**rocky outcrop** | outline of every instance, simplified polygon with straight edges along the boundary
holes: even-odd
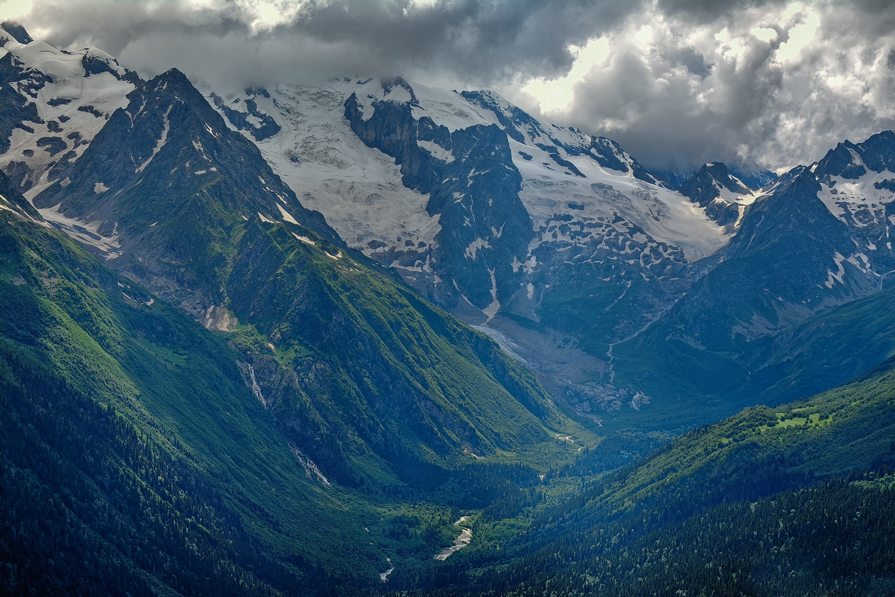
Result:
[[[731,175],[725,164],[718,162],[705,164],[677,189],[682,194],[701,207],[705,208],[707,215],[720,225],[725,226],[732,224],[740,218],[740,206],[736,200],[737,196],[750,196],[752,191],[739,180]]]
[[[384,100],[372,102],[372,115],[365,112],[356,95],[352,94],[345,103],[345,115],[353,130],[364,143],[393,157],[400,166],[404,185],[430,195],[427,210],[430,215],[439,215],[441,231],[436,238],[437,246],[432,248],[433,270],[456,285],[457,290],[475,307],[484,310],[506,299],[516,286],[512,281],[515,273],[510,265],[515,259],[523,259],[533,235],[531,218],[519,198],[522,178],[513,162],[506,134],[498,125],[475,125],[452,132],[427,117],[414,118],[413,100],[403,103]]]

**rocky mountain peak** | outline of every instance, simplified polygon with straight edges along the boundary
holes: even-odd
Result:
[[[874,135],[858,145],[847,140],[840,143],[826,154],[818,163],[814,171],[818,177],[840,177],[847,180],[857,180],[868,172],[895,171],[895,134],[891,131],[885,131]]]
[[[5,45],[9,39],[4,37],[4,33],[8,35],[20,44],[26,45],[34,41],[22,25],[14,21],[8,20],[0,23],[0,46]]]
[[[7,176],[0,170],[0,210],[9,210],[29,217],[35,220],[43,220],[42,216],[18,190],[8,176]]]
[[[135,88],[127,96],[128,104],[114,113],[64,179],[50,186],[33,200],[40,209],[56,206],[64,218],[91,223],[98,238],[103,239],[107,258],[123,256],[138,261],[142,258],[155,262],[162,258],[185,264],[206,249],[229,218],[258,219],[269,222],[289,221],[300,225],[338,244],[338,238],[319,213],[307,211],[261,156],[256,146],[240,134],[229,129],[222,118],[179,70],[172,69]]]
[[[721,162],[712,162],[704,165],[689,178],[678,190],[682,194],[698,205],[706,209],[707,215],[721,225],[728,225],[737,221],[741,215],[740,205],[751,202],[752,191],[741,181],[730,173],[726,165]]]

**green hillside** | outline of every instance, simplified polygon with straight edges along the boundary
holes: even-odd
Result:
[[[449,542],[456,508],[469,507],[478,493],[463,469],[488,461],[443,446],[450,441],[408,416],[379,425],[371,387],[351,387],[352,358],[364,360],[347,345],[345,363],[303,347],[304,336],[334,331],[301,315],[277,321],[303,323],[300,334],[279,323],[278,347],[266,347],[274,328],[239,325],[234,332],[213,332],[114,272],[64,236],[3,210],[0,217],[0,360],[4,520],[0,556],[10,586],[40,586],[51,592],[71,582],[95,582],[120,592],[293,592],[299,587],[354,593],[392,565],[426,560]],[[412,376],[440,385],[417,389],[419,399],[440,400],[444,408],[481,434],[472,439],[493,450],[497,479],[513,473],[512,462],[568,461],[575,447],[551,437],[530,411],[511,399],[507,386],[522,394],[538,386],[491,343],[373,272],[364,274],[356,263],[344,278],[324,269],[325,251],[297,240],[276,264],[268,276],[291,275],[289,263],[302,258],[313,284],[344,284],[337,294],[352,326],[376,325],[380,336],[367,337],[368,329],[357,332],[358,352],[367,342],[407,371],[401,383],[422,385]],[[316,422],[303,398],[330,418],[318,420],[329,447],[337,446],[345,467],[331,476],[325,458],[313,461],[300,443],[304,428]],[[253,361],[261,379],[266,368],[287,380],[265,405],[252,391],[245,358]],[[272,248],[277,235],[293,236],[282,226],[247,231],[242,237]],[[390,293],[391,308],[374,311],[363,302]],[[364,412],[378,429],[360,441]],[[378,438],[387,448],[377,446],[391,461],[366,447]],[[387,326],[395,319],[386,311],[396,312],[409,327]],[[436,488],[464,482],[465,489],[454,493]],[[333,304],[318,302],[317,313]]]
[[[617,384],[635,383],[647,393],[672,398],[670,402],[655,401],[650,407],[653,412],[639,413],[638,421],[646,428],[664,428],[664,418],[671,413],[675,418],[692,426],[730,415],[732,410],[756,403],[771,405],[800,399],[841,384],[895,355],[895,319],[890,308],[895,290],[887,289],[838,307],[823,311],[792,326],[779,335],[747,341],[741,336],[736,350],[718,351],[694,345],[678,338],[660,323],[639,337],[615,347]],[[623,425],[628,423],[620,417],[608,417],[608,421]]]
[[[572,497],[552,507],[547,499],[533,505],[518,522],[524,531],[499,544],[476,543],[435,574],[414,576],[401,588],[422,587],[422,592],[450,594],[449,585],[473,594],[504,595],[664,594],[847,595],[855,594],[888,595],[895,586],[895,550],[890,540],[895,509],[895,362],[889,361],[867,376],[809,399],[775,408],[751,407],[719,423],[687,433],[637,463],[603,475],[596,467],[587,474],[586,460],[603,455],[599,450],[585,452],[584,463],[564,470],[582,486]],[[487,535],[487,525],[478,525],[472,532]],[[562,470],[551,482],[552,487],[562,484]]]

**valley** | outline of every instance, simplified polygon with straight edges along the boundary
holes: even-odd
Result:
[[[649,171],[614,141],[536,119],[492,91],[443,91],[399,77],[352,77],[223,92],[174,68],[145,79],[102,50],[59,50],[8,21],[0,26],[0,572],[3,592],[150,594],[490,595],[591,594],[889,594],[895,585],[890,533],[895,458],[891,228],[895,223],[895,133],[884,130],[857,144],[844,140],[820,160],[779,175],[737,176],[721,162],[707,163],[677,185]]]

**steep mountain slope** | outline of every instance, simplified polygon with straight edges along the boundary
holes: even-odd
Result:
[[[868,369],[892,354],[887,342],[864,342],[892,327],[885,305],[889,294],[877,295],[893,266],[891,244],[886,244],[894,195],[886,187],[895,135],[886,131],[858,145],[842,144],[814,166],[797,168],[770,186],[747,210],[737,226],[737,232],[720,255],[721,263],[702,277],[682,299],[639,337],[615,347],[617,380],[635,384],[646,393],[684,398],[707,395],[709,407],[717,396],[729,405],[790,400],[843,382],[856,373],[855,362]],[[839,334],[809,332],[828,324]],[[852,355],[843,359],[843,348]]]
[[[234,591],[243,586],[265,592],[269,582],[311,586],[302,578],[313,571],[298,559],[284,566],[289,553],[337,564],[343,546],[357,543],[359,560],[370,574],[385,563],[382,555],[363,548],[361,521],[337,514],[345,492],[322,491],[276,429],[276,424],[245,384],[238,366],[239,353],[187,317],[106,268],[61,235],[2,210],[0,217],[0,241],[3,247],[0,280],[0,350],[3,421],[2,436],[3,536],[2,561],[19,568],[3,581],[55,592],[54,581],[94,583],[141,592],[163,592],[164,584],[178,591]],[[264,550],[278,558],[265,564]]]
[[[844,144],[811,168],[798,168],[760,190],[751,189],[720,163],[706,164],[674,193],[656,185],[656,180],[611,141],[540,123],[491,92],[443,92],[398,79],[335,80],[324,87],[279,87],[214,101],[233,126],[254,137],[265,157],[311,205],[319,206],[353,246],[399,271],[412,286],[501,341],[504,348],[539,372],[545,385],[568,407],[593,419],[652,425],[701,423],[756,401],[781,401],[825,388],[816,382],[841,383],[856,371],[814,351],[824,375],[801,375],[788,362],[808,363],[800,354],[797,326],[810,317],[877,292],[894,265],[887,238],[891,141],[886,133],[858,145]],[[874,348],[853,361],[872,366],[888,354]]]
[[[890,541],[895,457],[895,364],[891,360],[864,378],[801,402],[773,408],[752,407],[724,421],[688,433],[639,462],[594,482],[576,497],[536,519],[533,530],[501,546],[501,564],[497,565],[487,544],[462,555],[441,573],[474,594],[536,595],[548,590],[564,596],[596,592],[620,595],[654,591],[661,594],[712,589],[721,594],[829,594],[833,592],[886,595],[895,582]]]
[[[891,361],[851,386],[778,408],[757,407],[676,440],[669,447],[615,474],[606,473],[658,443],[663,434],[619,433],[588,451],[592,436],[566,420],[529,370],[369,259],[397,267],[406,280],[494,335],[525,360],[534,352],[564,401],[595,420],[622,408],[616,424],[665,430],[698,423],[735,407],[822,390],[892,355],[890,207],[895,197],[895,135],[886,132],[860,144],[844,143],[810,168],[798,168],[751,198],[721,164],[706,165],[681,195],[666,190],[613,142],[538,122],[490,92],[447,93],[397,80],[345,80],[323,88],[248,90],[240,98],[211,96],[217,112],[177,70],[143,83],[92,51],[74,55],[44,47],[8,24],[1,31],[7,81],[0,125],[12,128],[4,169],[28,168],[14,182],[0,172],[0,560],[0,585],[5,591],[157,593],[357,593],[385,587],[411,591],[467,590],[493,594],[671,593],[701,589],[775,594],[892,593],[892,480],[895,379]],[[42,115],[82,81],[105,75],[96,93],[116,109],[75,148],[69,160],[48,160],[59,143],[32,137],[58,131]],[[431,557],[456,537],[458,516],[469,524],[475,541],[446,562]],[[345,243],[337,233],[366,220]],[[308,204],[334,214],[334,229]]]
[[[588,390],[569,379],[598,379],[606,371],[610,344],[632,335],[672,304],[692,283],[692,261],[715,252],[728,239],[723,229],[687,198],[656,185],[656,180],[612,141],[539,122],[491,92],[446,92],[398,79],[335,80],[319,87],[284,85],[225,98],[208,93],[231,126],[255,140],[269,162],[306,204],[320,210],[352,247],[393,268],[423,294],[500,339],[503,345],[543,372],[555,395],[590,409],[579,397]],[[577,367],[557,367],[557,362],[568,361],[581,342],[590,354],[575,359]],[[552,344],[561,357],[543,354],[542,347]]]
[[[39,221],[43,219],[39,212],[33,206],[19,191],[10,179],[0,170],[0,208],[17,213],[28,218]]]
[[[58,212],[60,225],[72,227],[71,219],[87,227],[112,248],[106,256],[115,259],[115,267],[142,279],[155,278],[153,285],[179,289],[195,285],[199,294],[214,286],[215,271],[226,266],[226,256],[219,251],[235,218],[264,218],[270,221],[292,220],[335,243],[339,237],[327,226],[321,215],[304,209],[291,191],[274,175],[249,141],[228,131],[222,121],[180,71],[169,71],[129,93],[127,108],[115,112],[74,168],[35,198],[36,208]],[[196,297],[202,311],[221,298],[215,287],[211,296]]]
[[[35,205],[65,229],[88,229],[110,265],[185,309],[208,327],[233,333],[232,343],[241,351],[245,374],[303,457],[329,479],[351,485],[422,481],[426,467],[453,467],[479,456],[526,449],[550,439],[545,424],[562,427],[564,420],[531,373],[501,353],[495,343],[461,325],[365,263],[363,256],[352,257],[319,213],[305,209],[266,164],[253,144],[225,127],[222,119],[180,73],[172,70],[133,90],[127,108],[116,111],[65,178],[47,187],[34,198]]]
[[[76,160],[45,167],[46,153],[11,148],[3,157],[7,174],[22,166],[44,174],[27,193],[54,225],[111,258],[116,268],[145,283],[208,325],[226,328],[234,314],[232,273],[239,255],[271,223],[294,229],[294,240],[332,242],[330,256],[355,249],[399,273],[413,288],[498,340],[505,350],[538,372],[542,383],[564,404],[591,420],[677,428],[727,414],[748,403],[787,400],[846,380],[856,366],[873,365],[888,354],[881,344],[859,349],[847,365],[832,362],[823,333],[812,337],[810,349],[799,348],[806,320],[881,290],[895,269],[889,235],[891,133],[857,144],[844,143],[812,168],[798,168],[757,192],[719,163],[706,164],[675,192],[663,187],[613,141],[539,122],[490,91],[446,92],[396,79],[344,79],[317,86],[281,86],[222,97],[206,89],[212,110],[179,72],[171,72],[120,97],[122,87],[103,86],[109,105],[125,105],[100,133],[87,131]],[[4,46],[16,77],[52,79],[37,66],[74,60],[71,55],[20,41],[6,30]],[[5,87],[29,110],[49,111],[50,82],[32,99],[24,82]],[[109,75],[81,65],[64,83]],[[5,111],[14,126],[36,127],[18,109]],[[859,316],[855,338],[874,335],[869,318]],[[130,76],[107,60],[119,83]],[[59,66],[42,66],[63,84]]]
[[[46,224],[7,208],[0,211],[0,405],[4,422],[0,438],[0,479],[4,488],[0,561],[5,589],[91,585],[146,594],[174,591],[202,594],[358,592],[378,580],[383,570],[430,558],[442,547],[452,508],[440,502],[430,503],[425,490],[463,472],[447,472],[480,459],[461,453],[464,445],[485,458],[494,445],[504,451],[488,465],[499,472],[501,462],[563,460],[575,452],[573,445],[547,437],[542,425],[497,382],[499,378],[521,398],[532,397],[531,408],[545,407],[530,375],[500,354],[494,343],[343,255],[339,260],[354,271],[340,280],[327,253],[298,240],[289,255],[277,247],[290,246],[294,231],[272,224],[266,232],[245,231],[245,252],[266,257],[235,263],[236,269],[253,264],[233,300],[250,302],[262,331],[281,321],[275,349],[253,326],[241,326],[233,333],[210,331],[108,267]],[[330,305],[307,289],[294,293],[304,300],[289,302],[292,318],[280,321],[272,292],[293,293],[285,284],[297,275],[335,297]],[[451,493],[451,503],[461,505],[478,494],[475,484]],[[366,385],[352,388],[357,367],[365,367]],[[422,423],[410,400],[419,400],[427,418]],[[389,306],[372,313],[370,295]]]
[[[249,102],[256,122],[261,115],[276,121],[281,130],[258,141],[263,153],[289,184],[306,192],[302,199],[322,210],[349,242],[384,263],[412,271],[433,286],[433,272],[446,283],[443,292],[451,295],[455,280],[462,295],[489,316],[511,295],[528,296],[528,287],[518,279],[526,270],[539,269],[532,250],[545,243],[558,243],[554,250],[593,241],[595,248],[606,235],[643,233],[662,242],[675,242],[695,257],[710,253],[725,243],[722,232],[682,198],[653,185],[654,179],[612,141],[542,124],[491,92],[443,92],[399,79],[335,81],[323,88],[281,86],[272,90],[255,90],[227,101],[215,96],[216,104],[232,125],[255,137],[257,130],[246,119]],[[399,195],[404,215],[398,236],[376,200],[386,187],[374,191],[372,181],[394,183],[397,173],[405,189],[388,189]],[[367,150],[346,132],[346,123],[366,146],[381,150],[390,160]],[[364,218],[350,215],[348,207],[362,210]],[[425,213],[412,221],[408,212]],[[491,282],[491,269],[495,269],[496,288]]]
[[[104,125],[114,111],[127,104],[126,95],[141,81],[137,74],[121,67],[114,58],[99,50],[87,49],[72,53],[59,50],[41,41],[32,40],[22,27],[5,21],[0,27],[0,103],[3,107],[0,119],[0,167],[22,188],[45,184],[61,177],[64,170],[81,156],[92,138]]]

